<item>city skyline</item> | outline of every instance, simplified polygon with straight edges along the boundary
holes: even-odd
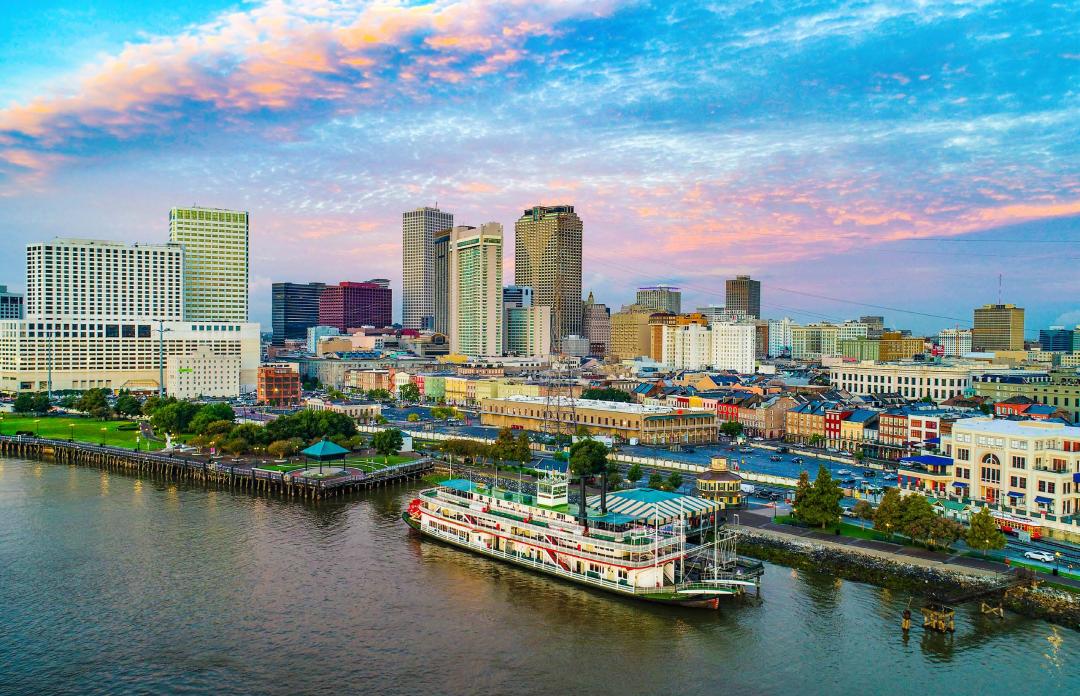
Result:
[[[251,319],[270,327],[270,283],[391,277],[400,320],[400,211],[435,203],[464,220],[496,220],[508,228],[522,208],[538,204],[573,204],[585,222],[583,288],[617,311],[641,284],[670,283],[682,287],[686,307],[723,303],[723,280],[743,273],[762,281],[762,315],[809,321],[885,313],[888,324],[926,333],[971,321],[971,308],[998,301],[998,274],[1005,274],[1001,301],[1027,308],[1027,337],[1050,325],[1080,323],[1077,280],[1062,246],[1080,232],[1076,124],[1076,9],[1036,11],[1007,3],[945,3],[931,7],[810,5],[783,16],[730,5],[663,8],[614,2],[546,4],[506,10],[475,2],[438,3],[405,9],[370,4],[350,8],[320,3],[243,6],[210,1],[178,8],[40,5],[10,16],[2,56],[11,76],[0,89],[0,205],[7,243],[15,246],[62,237],[163,241],[169,208],[188,203],[251,212]],[[0,260],[0,282],[24,291],[19,253]],[[768,73],[771,95],[759,90]]]

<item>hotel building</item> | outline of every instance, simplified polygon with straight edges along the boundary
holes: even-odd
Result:
[[[402,216],[402,236],[403,268],[402,307],[403,327],[411,329],[434,329],[436,316],[435,295],[436,291],[434,238],[436,234],[453,227],[453,214],[430,207],[422,207],[411,211],[404,212]]]
[[[196,321],[247,322],[249,311],[249,213],[241,211],[195,207],[171,209],[169,216],[169,238],[171,243],[184,246],[184,318]],[[141,316],[156,316],[152,313]]]
[[[479,229],[466,226],[454,227],[451,232],[449,264],[450,302],[450,332],[451,352],[474,356],[500,356],[503,351],[503,276],[502,269],[503,229],[500,223],[490,222],[482,225]]]
[[[525,210],[515,224],[515,284],[533,288],[533,305],[552,307],[553,337],[556,349],[563,336],[582,335],[582,247],[583,223],[570,204],[554,206],[536,206]]]

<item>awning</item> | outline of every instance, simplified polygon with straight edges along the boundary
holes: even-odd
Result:
[[[1036,503],[1046,504],[1048,505],[1053,503],[1053,499],[1043,496],[1036,496],[1035,499]]]
[[[963,482],[953,482],[953,486],[957,487],[968,488],[970,484]]]
[[[1011,491],[1007,493],[1007,496],[1011,498],[1020,498],[1024,497],[1024,493],[1015,492]]]

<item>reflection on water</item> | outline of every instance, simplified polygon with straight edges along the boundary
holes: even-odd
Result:
[[[898,625],[908,595],[771,565],[766,569],[760,602],[727,603],[717,612],[667,608],[589,591],[409,534],[398,513],[416,490],[403,487],[323,504],[214,491],[76,468],[6,460],[0,480],[0,554],[5,570],[0,589],[0,693],[70,693],[131,691],[218,693],[430,693],[548,694],[570,690],[586,694],[840,693],[925,694],[928,688],[957,693],[1000,693],[1007,682],[1034,692],[1078,686],[1068,658],[1080,654],[1078,634],[1009,614],[1004,621],[983,617],[975,605],[959,608],[955,636],[929,635],[915,627],[905,640]]]

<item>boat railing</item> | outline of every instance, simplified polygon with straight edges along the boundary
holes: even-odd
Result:
[[[668,585],[657,587],[652,586],[648,587],[631,585],[625,581],[614,581],[594,574],[579,573],[567,570],[556,564],[501,550],[485,547],[484,553],[538,569],[563,577],[570,578],[600,587],[608,588],[621,592],[633,594],[652,594],[676,591],[676,586]],[[425,528],[425,532],[437,537],[447,538],[457,543],[463,543],[458,535],[447,533],[437,529]]]
[[[574,534],[574,540],[578,543],[597,543],[611,546],[612,549],[635,553],[645,553],[651,548],[658,547],[663,549],[669,546],[677,546],[680,542],[679,537],[674,535],[662,536],[658,540],[650,534],[646,533],[629,543],[623,542],[611,541],[594,537]],[[528,527],[534,526],[544,534],[557,533],[573,534],[573,529],[544,520],[544,525],[536,525],[532,522],[525,521],[518,516],[493,510],[489,510],[487,514],[495,515],[508,521]],[[464,507],[454,501],[436,497],[433,502],[453,510],[456,505],[458,513],[476,516],[477,511],[470,508]],[[555,544],[560,548],[564,548],[569,551],[576,549],[560,544]]]

